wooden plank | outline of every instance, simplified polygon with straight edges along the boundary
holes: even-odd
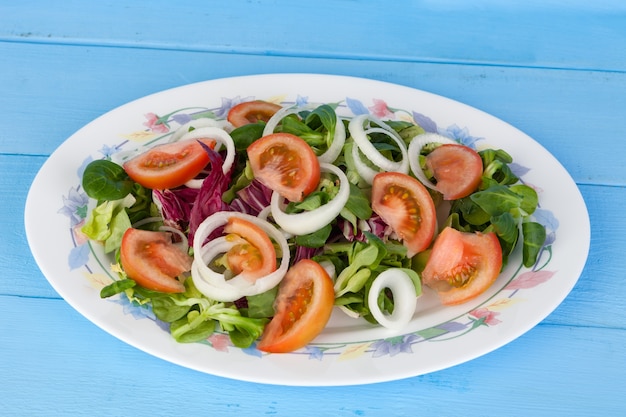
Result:
[[[626,100],[626,4],[615,0],[601,2],[537,0],[516,3],[482,0],[472,2],[399,0],[387,3],[346,0],[307,2],[280,0],[234,0],[227,2],[165,2],[161,0],[90,4],[73,0],[58,5],[40,0],[0,3],[0,136],[0,278],[0,375],[0,406],[3,415],[114,415],[127,414],[182,415],[400,416],[429,415],[611,416],[623,414],[626,330],[622,320],[626,306],[623,204],[626,199],[626,165],[622,163],[626,144],[620,135]],[[590,257],[580,280],[565,302],[537,327],[503,348],[455,368],[396,382],[353,387],[305,388],[249,384],[198,373],[154,358],[106,334],[62,301],[42,276],[29,253],[24,233],[23,212],[28,187],[45,158],[74,131],[106,111],[131,100],[170,87],[207,79],[256,73],[297,72],[303,71],[366,77],[399,83],[451,97],[498,116],[535,137],[563,163],[579,185],[591,213],[592,235]]]
[[[257,73],[300,72],[305,68],[310,72],[357,76],[393,82],[440,94],[476,107],[504,120],[531,135],[553,153],[578,183],[622,185],[626,182],[626,168],[622,156],[626,150],[626,141],[616,140],[616,128],[626,107],[626,73],[589,72],[466,65],[447,65],[419,63],[293,58],[241,55],[229,55],[120,48],[98,48],[77,46],[0,43],[0,54],[10,65],[0,65],[0,79],[13,81],[0,84],[0,125],[17,127],[0,131],[0,153],[48,155],[75,131],[101,114],[134,99],[168,88],[208,79]]]
[[[24,205],[28,191],[37,171],[44,162],[44,158],[25,157],[0,155],[0,166],[4,175],[0,175],[0,197],[2,214],[0,221],[0,274],[0,290],[0,294],[9,294],[21,297],[42,297],[59,298],[58,294],[51,287],[41,273],[32,256],[25,236],[24,217]],[[49,203],[61,206],[63,201]]]
[[[622,386],[613,382],[622,380],[626,362],[622,347],[626,342],[626,331],[618,330],[540,325],[516,341],[480,358],[447,370],[394,382],[361,386],[306,388],[248,384],[195,372],[150,356],[117,340],[91,325],[62,301],[0,297],[4,312],[0,324],[0,346],[10,346],[0,358],[0,373],[4,376],[0,388],[0,404],[7,415],[45,415],[53,409],[56,415],[118,415],[125,410],[148,410],[155,415],[178,415],[183,409],[186,415],[259,415],[263,414],[299,416],[367,416],[371,415],[412,416],[417,414],[478,416],[497,415],[569,416],[574,415],[619,415],[623,411]],[[570,359],[575,350],[576,360]],[[588,349],[592,340],[594,349]]]
[[[227,2],[194,2],[138,1],[133,4],[68,1],[61,7],[51,7],[43,0],[10,2],[1,6],[0,40],[89,45],[111,45],[138,48],[238,53],[273,56],[298,56],[416,62],[433,62],[624,71],[626,67],[626,55],[620,53],[626,44],[626,9],[622,1],[595,2],[573,1],[564,6],[557,0],[535,0],[514,4],[489,0],[470,2],[420,2],[401,0],[384,6],[377,2],[331,1],[307,2],[234,0]],[[166,24],[161,24],[164,13],[168,18]]]
[[[580,186],[590,214],[591,232],[591,243],[587,263],[577,284],[565,300],[544,322],[549,323],[576,326],[588,326],[611,327],[625,329],[623,314],[626,309],[626,289],[622,288],[624,283],[626,260],[624,256],[623,237],[626,233],[626,224],[623,220],[622,202],[626,201],[626,189],[614,187]],[[607,308],[607,314],[596,312]]]

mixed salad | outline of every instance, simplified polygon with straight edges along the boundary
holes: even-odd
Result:
[[[546,237],[545,227],[530,218],[539,203],[536,190],[522,183],[509,167],[513,158],[502,149],[475,150],[438,134],[425,132],[416,122],[380,119],[368,114],[346,119],[337,114],[338,103],[287,107],[257,99],[232,106],[226,119],[198,118],[183,125],[170,136],[168,142],[134,154],[92,161],[84,171],[82,184],[87,195],[96,201],[81,231],[116,257],[113,269],[120,278],[100,291],[103,298],[121,294],[136,304],[149,304],[157,318],[170,324],[170,333],[179,342],[200,342],[216,331],[227,332],[236,347],[255,346],[265,352],[288,352],[305,346],[324,329],[335,307],[355,318],[393,329],[402,329],[413,317],[423,284],[436,291],[443,305],[461,304],[483,293],[495,281],[516,246],[522,245],[524,266],[533,266]]]

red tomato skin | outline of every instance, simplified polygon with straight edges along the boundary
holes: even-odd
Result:
[[[396,172],[385,172],[377,174],[374,178],[372,186],[372,209],[398,234],[409,251],[408,256],[412,256],[428,248],[434,236],[436,228],[436,212],[434,203],[428,191],[422,183],[416,179],[405,174]]]
[[[444,200],[453,200],[462,198],[468,196],[478,188],[482,180],[483,166],[481,157],[477,152],[466,146],[459,144],[443,144],[435,149],[426,156],[426,166],[432,172],[437,181],[436,190],[443,194]]]
[[[268,235],[258,226],[246,220],[236,217],[231,217],[224,229],[224,233],[236,235],[244,241],[238,249],[233,252],[228,251],[227,258],[230,264],[232,262],[231,269],[236,273],[241,273],[248,280],[253,282],[257,279],[267,275],[276,270],[277,266],[276,255],[275,249]]]
[[[292,266],[281,282],[275,304],[275,315],[265,329],[260,341],[257,346],[259,350],[271,353],[282,353],[294,351],[305,346],[321,333],[330,318],[334,304],[334,293],[333,282],[325,269],[315,261],[309,259],[305,259]]]
[[[197,176],[209,162],[209,156],[197,140],[193,139],[158,145],[129,160],[122,165],[124,169],[131,179],[143,186],[152,189],[168,189],[180,186]],[[206,139],[204,143],[211,147],[215,145],[214,140]]]
[[[277,192],[282,196],[292,202],[300,202],[309,194],[316,189],[320,179],[320,166],[316,155],[309,145],[300,137],[286,133],[275,133],[263,137],[252,143],[247,149],[250,165],[255,177],[268,187]]]
[[[433,246],[431,254],[421,275],[423,283],[437,291],[443,305],[454,305],[464,303],[478,296],[487,290],[495,281],[501,272],[502,264],[502,250],[496,234],[492,232],[484,234],[479,232],[473,233],[462,232],[446,226],[437,238]],[[464,285],[460,284],[469,276],[470,278]],[[454,286],[450,284],[451,280],[456,281]]]
[[[123,236],[120,251],[120,261],[124,270],[129,278],[133,279],[140,286],[152,290],[169,293],[178,293],[186,291],[184,285],[176,277],[185,272],[191,270],[192,258],[186,253],[172,244],[169,233],[128,228]]]
[[[236,105],[231,108],[227,116],[227,120],[236,128],[248,124],[255,123],[259,121],[267,122],[276,112],[282,108],[280,105],[261,100],[253,100],[255,101],[244,102]]]

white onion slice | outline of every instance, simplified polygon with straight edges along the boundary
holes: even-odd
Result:
[[[234,245],[241,243],[242,240],[230,239],[225,236],[220,236],[203,246],[198,254],[194,251],[194,257],[195,257],[199,254],[200,258],[204,264],[208,264],[221,255],[229,251]],[[222,285],[225,279],[225,275],[214,271],[209,268],[210,272],[207,272],[204,276],[205,280],[214,285]]]
[[[271,214],[271,210],[270,206],[266,206],[261,210],[257,216],[260,219],[264,220],[268,220],[269,215]]]
[[[320,162],[330,163],[334,162],[341,153],[345,142],[346,136],[345,126],[337,114],[335,130],[332,143],[324,153],[318,157]],[[296,105],[288,107],[284,107],[276,112],[267,122],[262,135],[265,136],[272,134],[282,119],[292,114],[297,114],[302,111],[315,109],[317,105],[311,104],[307,105],[298,107]]]
[[[192,262],[191,277],[196,288],[204,295],[211,300],[228,302],[226,301],[234,301],[242,297],[240,289],[230,286],[215,286],[206,281],[202,277],[202,271],[200,263]]]
[[[350,121],[348,128],[351,136],[363,154],[373,163],[385,171],[391,171],[408,173],[409,166],[407,161],[407,151],[405,143],[397,133],[383,122],[368,114],[357,116]],[[384,133],[397,143],[399,149],[402,154],[402,161],[397,162],[386,158],[378,151],[367,137],[368,133]],[[374,127],[365,129],[364,122],[368,120],[372,121],[382,127]]]
[[[358,173],[367,183],[371,184],[374,176],[379,172],[370,167],[362,160],[358,151],[359,150],[376,166],[383,171],[392,172],[400,172],[406,174],[409,172],[409,162],[408,153],[406,145],[400,136],[391,128],[383,122],[373,116],[368,114],[357,116],[350,121],[348,128],[356,146],[353,148],[352,153],[356,168]],[[381,133],[390,137],[396,144],[402,155],[402,159],[398,161],[389,160],[379,152],[371,142],[367,136],[371,133]],[[366,129],[364,125],[368,121],[372,121],[381,127],[369,127]]]
[[[192,279],[199,291],[209,298],[219,301],[234,301],[242,297],[260,294],[278,285],[286,273],[289,266],[290,255],[287,241],[280,231],[269,223],[254,216],[236,212],[218,212],[205,219],[197,228],[193,243],[194,259],[192,266]],[[279,267],[273,272],[252,282],[248,280],[241,274],[229,279],[222,274],[212,270],[207,264],[220,254],[226,252],[234,243],[222,237],[204,244],[205,240],[215,229],[226,224],[231,217],[238,217],[248,221],[260,227],[279,245],[281,253],[281,259]]]
[[[359,151],[359,147],[353,143],[352,150],[352,156],[356,170],[359,175],[366,183],[372,185],[374,176],[380,172],[375,170],[368,165],[361,158]]]
[[[251,282],[242,274],[237,275],[229,279],[226,278],[225,274],[219,273],[207,267],[203,272],[203,279],[209,284],[218,287],[224,287],[226,282],[227,286],[237,290],[244,290],[250,287]],[[200,254],[200,258],[205,265],[209,263],[232,248],[232,247],[241,242],[240,240],[232,240],[222,236],[203,246]],[[257,286],[263,290],[258,293],[264,292],[272,288],[271,280],[265,280]],[[242,294],[245,295],[255,295],[253,294]]]
[[[368,297],[368,305],[371,313],[378,323],[384,327],[393,330],[401,330],[410,322],[416,309],[417,299],[413,282],[409,276],[403,271],[397,268],[390,268],[377,276],[371,285]],[[379,295],[385,288],[389,289],[393,293],[394,306],[392,314],[389,315],[382,312],[378,305],[377,300]]]
[[[331,164],[324,163],[320,163],[320,171],[332,173],[338,177],[340,182],[338,193],[332,200],[316,209],[299,213],[292,214],[288,214],[283,211],[284,207],[281,196],[275,191],[272,195],[270,204],[272,217],[275,221],[284,231],[297,235],[303,235],[314,232],[331,223],[339,214],[347,202],[350,193],[348,179],[341,169]]]
[[[306,106],[300,107],[296,105],[292,105],[294,106],[284,107],[277,111],[267,122],[265,126],[263,131],[262,136],[266,136],[274,133],[275,128],[277,127],[281,120],[288,116],[292,114],[298,114],[300,111],[308,109]]]
[[[402,139],[394,132],[387,129],[379,128],[370,128],[364,131],[367,136],[371,133],[379,133],[386,134],[395,141],[402,155],[402,161],[395,161],[387,159],[374,148],[376,152],[374,156],[377,160],[380,156],[380,161],[384,164],[378,164],[383,170],[388,171],[407,173],[409,172],[409,167],[407,149],[406,145]],[[368,139],[368,143],[373,146]]]
[[[450,144],[458,144],[458,142],[441,135],[434,133],[426,133],[415,136],[411,141],[408,148],[408,158],[411,170],[417,179],[430,189],[437,190],[436,184],[434,184],[427,178],[422,169],[419,160],[419,156],[422,148],[429,143]]]
[[[196,129],[206,127],[216,127],[221,129],[225,129],[229,123],[224,121],[219,121],[214,119],[204,118],[200,118],[198,119],[192,120],[182,125],[177,129],[174,132],[170,137],[169,142],[175,142],[180,140],[185,134],[189,133],[190,128]]]
[[[269,217],[271,216],[271,206],[268,205],[261,210],[257,216],[257,218],[264,220],[269,221]],[[281,231],[283,235],[286,239],[291,239],[293,236],[293,234],[281,229]]]
[[[199,189],[200,189],[204,181],[204,179],[202,178],[200,179],[194,179],[187,181],[184,185],[188,187],[188,188]]]
[[[318,157],[318,160],[323,163],[333,163],[341,153],[346,139],[346,135],[345,126],[337,114],[335,130],[332,143],[324,153]]]
[[[234,161],[235,155],[235,147],[234,142],[229,133],[222,129],[217,127],[201,127],[189,132],[185,133],[179,140],[197,139],[195,140],[204,139],[213,139],[219,144],[223,144],[226,148],[227,153],[223,163],[222,170],[224,174],[228,173],[230,170]]]

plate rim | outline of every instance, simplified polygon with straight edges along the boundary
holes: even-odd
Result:
[[[351,385],[389,381],[411,377],[451,367],[482,356],[507,344],[526,333],[553,312],[564,300],[578,281],[586,264],[590,243],[590,223],[586,205],[578,186],[560,162],[536,140],[510,124],[477,108],[449,98],[416,88],[374,79],[342,75],[303,73],[273,73],[219,78],[187,84],[155,92],[123,104],[95,118],[71,135],[53,152],[40,168],[29,189],[26,201],[24,219],[28,243],[37,264],[47,280],[59,295],[78,312],[106,332],[120,340],[145,352],[169,362],[210,374],[244,381],[295,386],[300,385],[330,386],[339,385]],[[37,255],[36,243],[34,239],[37,231],[33,230],[33,202],[36,196],[32,194],[35,187],[42,179],[41,175],[47,171],[50,162],[59,150],[85,129],[134,105],[174,94],[183,92],[187,89],[202,88],[222,83],[265,80],[288,79],[327,79],[342,80],[348,82],[369,83],[392,87],[446,102],[454,103],[491,120],[494,120],[513,130],[542,149],[545,154],[552,159],[551,163],[557,164],[559,169],[567,176],[577,193],[575,197],[579,200],[585,219],[583,231],[584,237],[581,250],[584,255],[584,261],[580,262],[574,278],[570,278],[568,288],[562,288],[561,296],[553,306],[545,309],[545,314],[531,322],[527,322],[525,328],[506,338],[479,354],[449,362],[446,366],[435,366],[431,369],[416,373],[407,370],[405,374],[394,377],[367,377],[361,382],[352,378],[338,379],[324,383],[317,381],[290,381],[286,383],[270,378],[233,375],[228,372],[208,371],[174,360],[158,350],[119,336],[102,324],[101,318],[82,308],[72,297],[66,297],[67,291],[54,278],[48,277],[54,273],[49,270],[49,265],[42,263],[42,257]]]

